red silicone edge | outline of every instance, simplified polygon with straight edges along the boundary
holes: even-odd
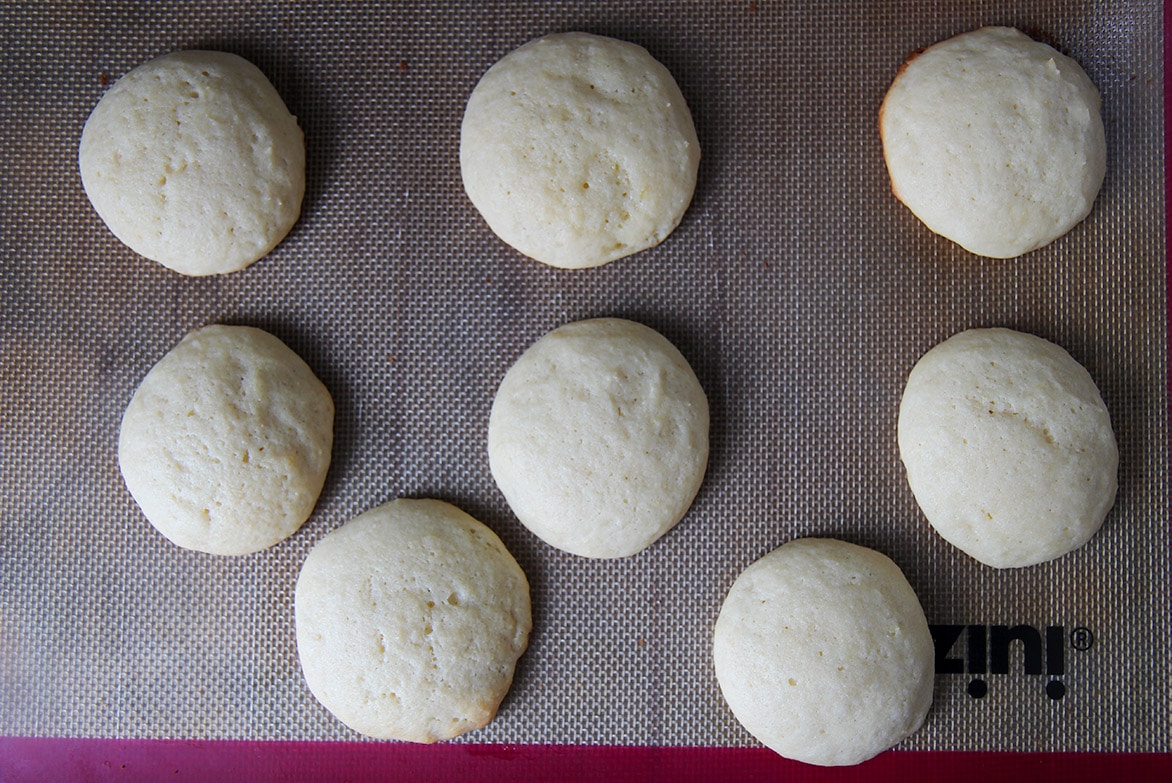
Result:
[[[887,752],[854,767],[824,768],[788,761],[765,749],[520,745],[422,745],[375,743],[72,739],[0,737],[0,780],[10,783],[29,781],[239,780],[260,781],[303,780],[334,781],[397,780],[421,781],[610,780],[628,781],[689,780],[852,782],[935,780],[964,783],[1027,779],[1034,783],[1116,780],[1133,781],[1169,780],[1172,775],[1172,755],[1120,753]]]

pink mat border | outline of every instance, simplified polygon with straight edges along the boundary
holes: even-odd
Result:
[[[786,760],[766,749],[621,747],[615,746],[487,745],[440,744],[431,746],[393,743],[68,739],[0,737],[0,779],[8,783],[55,780],[114,781],[156,780],[181,781],[228,780],[269,781],[292,780],[343,781],[376,780],[442,781],[586,780],[631,781],[666,780],[804,781],[814,783],[932,780],[965,783],[1027,779],[1033,783],[1117,780],[1128,781],[1172,780],[1171,754],[936,752],[890,751],[855,767],[822,768]]]

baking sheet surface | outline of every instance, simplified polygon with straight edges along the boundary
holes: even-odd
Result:
[[[931,750],[1169,750],[1169,551],[1162,12],[1159,2],[961,3],[484,3],[479,5],[324,3],[2,4],[4,86],[0,93],[0,298],[0,734],[53,736],[356,739],[309,695],[297,664],[291,600],[299,566],[316,540],[362,511],[397,496],[442,497],[481,519],[500,535],[532,581],[535,631],[498,719],[462,742],[753,746],[724,705],[710,664],[712,625],[729,585],[748,563],[795,536],[830,535],[880,549],[903,567],[934,625],[1061,627],[1065,656],[1061,676],[1025,675],[1015,647],[1010,674],[988,676],[985,698],[969,696],[970,675],[940,674],[928,723],[902,747]],[[456,151],[463,104],[482,72],[511,49],[539,35],[575,29],[641,43],[676,76],[696,121],[703,156],[695,199],[679,228],[659,247],[595,270],[559,271],[521,257],[494,237],[463,194]],[[568,321],[597,316],[631,317],[664,332],[693,364],[712,405],[711,465],[689,516],[648,551],[621,561],[589,561],[556,551],[536,540],[513,517],[489,474],[484,435],[493,393],[509,364],[541,334]],[[1109,407],[1121,449],[1119,497],[1102,530],[1085,548],[1054,562],[1012,572],[984,568],[940,540],[921,517],[904,479],[894,438],[902,381],[921,353],[959,330],[986,326],[1016,327],[1059,343],[1090,370]],[[1054,244],[1012,262],[976,258],[932,234],[890,195],[876,128],[878,106],[897,67],[911,50],[985,24],[1012,24],[1077,59],[1101,89],[1109,149],[1107,178],[1090,218]],[[240,274],[186,279],[137,257],[110,234],[86,201],[75,166],[79,131],[107,84],[149,58],[180,48],[218,48],[246,56],[270,77],[307,133],[308,191],[301,220],[275,252]],[[292,539],[254,556],[228,559],[184,551],[166,542],[144,519],[122,484],[115,451],[121,413],[144,373],[189,330],[218,321],[270,329],[303,356],[331,390],[338,410],[333,465],[315,514]]]

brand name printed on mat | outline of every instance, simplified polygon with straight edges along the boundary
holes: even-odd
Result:
[[[966,689],[969,696],[975,699],[984,698],[988,691],[986,676],[1016,674],[1035,676],[1046,675],[1045,693],[1053,700],[1062,699],[1066,693],[1066,685],[1061,679],[1065,674],[1068,638],[1070,649],[1081,652],[1090,648],[1094,641],[1093,633],[1086,627],[1075,627],[1068,635],[1065,626],[1048,626],[1042,629],[1029,625],[956,625],[934,624],[930,628],[935,648],[935,670],[937,674],[967,674],[972,677]]]

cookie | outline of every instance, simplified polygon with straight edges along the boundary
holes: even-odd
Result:
[[[488,528],[454,506],[440,501],[399,499],[366,512],[325,536],[313,549],[303,564],[295,589],[295,618],[298,653],[309,690],[329,711],[350,728],[371,737],[429,743],[447,739],[485,726],[492,720],[512,681],[516,662],[526,648],[531,627],[530,593],[526,576],[497,536]]]
[[[505,56],[485,73],[468,99],[460,134],[460,165],[466,193],[496,236],[525,255],[557,268],[596,267],[657,245],[676,228],[691,201],[696,183],[700,150],[689,109],[672,75],[641,46],[618,40],[579,32],[537,38]]]
[[[978,255],[996,258],[1014,257],[1046,245],[1064,234],[1088,215],[1105,176],[1106,148],[1098,90],[1076,61],[1010,27],[986,27],[933,45],[905,62],[890,87],[880,109],[880,134],[893,192],[928,228]]]
[[[932,702],[935,653],[929,627],[917,596],[895,563],[876,551],[842,541],[810,538],[791,541],[753,563],[738,576],[723,603],[713,631],[713,658],[720,690],[738,721],[760,742],[786,758],[824,766],[852,765],[865,761],[906,738],[921,726]]]
[[[227,273],[243,269],[271,251],[288,233],[299,217],[305,186],[305,149],[302,131],[271,83],[256,66],[231,53],[208,51],[182,51],[161,56],[130,71],[105,93],[83,126],[78,157],[82,182],[91,204],[113,234],[135,252],[180,273],[195,276]]]
[[[491,473],[514,513],[526,527],[553,547],[593,559],[624,557],[643,550],[673,527],[685,515],[702,482],[707,464],[709,413],[706,396],[688,362],[666,338],[644,325],[622,319],[606,318],[569,323],[545,335],[527,350],[507,372],[496,393],[489,418],[488,447]]]
[[[982,563],[999,568],[1023,567],[1057,558],[1085,544],[1101,526],[1114,501],[1117,485],[1118,451],[1107,408],[1089,373],[1062,348],[1039,337],[1005,329],[974,329],[957,334],[925,353],[909,374],[899,409],[898,444],[910,487],[924,515],[941,536]]]
[[[334,408],[330,394],[305,362],[275,336],[252,327],[211,325],[190,333],[148,372],[129,403],[122,420],[118,446],[118,461],[127,487],[151,524],[170,541],[185,548],[221,555],[241,555],[265,549],[295,533],[311,514],[324,484],[332,449]]]

